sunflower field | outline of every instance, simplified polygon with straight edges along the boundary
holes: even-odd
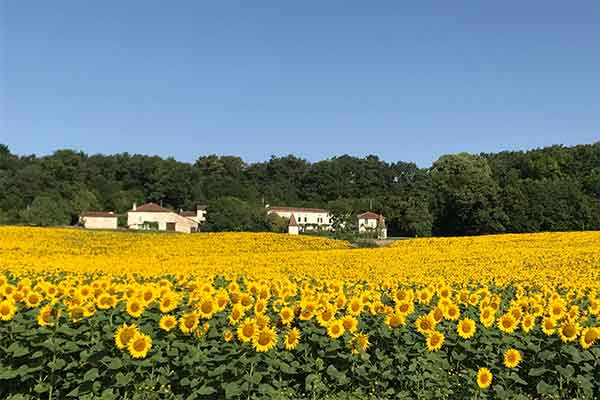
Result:
[[[348,243],[313,237],[246,233],[202,234],[191,235],[0,227],[0,398],[16,399],[294,399],[298,398],[391,399],[600,399],[600,232],[530,234],[405,240],[379,249],[352,249]]]

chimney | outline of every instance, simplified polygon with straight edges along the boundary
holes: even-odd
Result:
[[[132,208],[133,211],[136,211],[137,206],[135,202],[134,201]]]

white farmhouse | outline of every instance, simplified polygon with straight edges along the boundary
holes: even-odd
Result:
[[[87,229],[117,229],[118,225],[118,215],[111,211],[110,212],[96,211],[90,211],[88,212],[84,212],[80,217],[80,223]]]
[[[132,209],[127,212],[127,224],[129,229],[140,230],[148,230],[157,229],[161,231],[167,231],[187,233],[192,233],[198,231],[200,220],[205,217],[202,210],[197,210],[194,216],[189,217],[181,214],[190,214],[182,211],[180,215],[172,210],[170,210],[162,207],[154,203],[148,203],[138,206],[134,203]]]
[[[299,231],[307,231],[320,229],[321,230],[331,230],[331,224],[332,222],[330,213],[326,209],[312,208],[293,207],[271,206],[267,206],[267,214],[275,214],[290,221],[293,216],[299,228]]]
[[[387,229],[385,223],[385,218],[381,215],[370,211],[357,215],[358,223],[358,227],[359,233],[376,232],[379,239],[387,239]]]

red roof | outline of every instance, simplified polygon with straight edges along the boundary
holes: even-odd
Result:
[[[293,214],[292,214],[289,220],[288,226],[298,226],[298,225],[295,218]]]
[[[135,210],[130,210],[130,212],[173,212],[173,211],[162,207],[154,203],[150,202],[139,206],[137,206]]]
[[[377,220],[384,219],[384,217],[382,215],[369,211],[358,215],[357,218],[360,219],[375,219]]]
[[[85,217],[113,217],[117,219],[118,215],[111,211],[110,212],[104,211],[87,211],[89,212],[85,212],[80,216]]]
[[[269,211],[280,212],[306,212],[311,213],[309,212],[320,213],[327,213],[328,211],[324,209],[316,208],[293,207],[278,206],[271,206],[273,207],[269,207]]]

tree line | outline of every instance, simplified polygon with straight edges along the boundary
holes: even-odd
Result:
[[[6,145],[0,145],[0,224],[73,225],[81,213],[90,210],[112,210],[121,213],[130,209],[133,202],[153,201],[175,209],[194,209],[197,204],[209,204],[207,230],[284,230],[286,224],[266,217],[264,204],[328,208],[334,215],[334,220],[342,226],[359,212],[370,210],[384,214],[390,236],[466,235],[509,232],[526,232],[600,229],[600,143],[570,147],[555,146],[527,151],[508,151],[491,154],[484,153],[476,155],[464,153],[441,156],[430,168],[420,168],[411,162],[386,162],[373,155],[362,158],[345,155],[312,163],[294,156],[274,157],[265,162],[247,163],[240,157],[211,155],[199,157],[194,163],[179,162],[175,159],[124,153],[112,155],[91,155],[71,150],[59,150],[48,156],[14,155]]]

